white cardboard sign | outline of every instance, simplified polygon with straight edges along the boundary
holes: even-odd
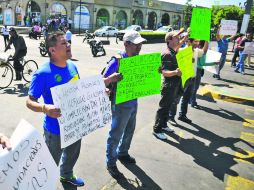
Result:
[[[235,35],[237,32],[237,28],[238,22],[234,20],[221,20],[221,22],[220,33],[218,34],[223,35]]]

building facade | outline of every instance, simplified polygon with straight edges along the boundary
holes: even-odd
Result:
[[[24,26],[28,22],[40,22],[45,23],[48,18],[64,18],[72,21],[72,26],[76,29],[80,28],[85,29],[94,30],[102,26],[111,25],[121,29],[133,24],[137,24],[148,29],[155,29],[163,25],[171,25],[178,30],[183,24],[183,13],[184,5],[170,3],[157,0],[82,0],[62,0],[58,1],[50,0],[0,0],[0,24]]]

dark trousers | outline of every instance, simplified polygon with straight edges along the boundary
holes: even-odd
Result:
[[[6,47],[9,41],[9,35],[3,35],[5,46]]]
[[[159,103],[159,108],[157,111],[155,120],[155,124],[153,128],[154,132],[156,133],[160,133],[162,132],[162,128],[166,128],[169,115],[169,110],[177,95],[178,94],[180,93],[181,83],[182,82],[179,81],[175,82],[171,82],[168,84],[163,84],[162,90],[161,93],[161,99]]]
[[[20,74],[21,71],[22,73],[23,67],[21,63],[20,64],[20,59],[26,55],[27,53],[27,51],[25,50],[18,52],[13,59],[14,63],[14,68],[16,72],[16,76],[18,72]]]
[[[186,115],[188,110],[188,105],[190,101],[192,90],[193,88],[194,78],[192,79],[190,79],[186,85],[184,90],[183,95],[179,93],[178,96],[176,96],[172,104],[169,109],[169,117],[170,117],[174,118],[176,114],[177,110],[177,106],[180,101],[180,100],[182,96],[181,105],[181,109],[179,113],[180,117],[182,115]]]
[[[237,48],[234,49],[234,54],[232,59],[231,66],[235,66],[236,64],[236,58],[239,57],[239,49]]]

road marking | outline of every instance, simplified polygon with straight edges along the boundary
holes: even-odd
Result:
[[[246,108],[245,110],[245,114],[250,115],[254,115],[254,109],[252,109]]]
[[[245,122],[243,122],[243,126],[246,127],[254,128],[254,120],[249,119],[245,119],[244,118]]]
[[[250,161],[253,160],[254,160],[254,152],[247,151],[243,150],[249,155],[247,155],[237,152],[235,152],[235,157],[239,157],[238,158],[234,158],[234,160],[244,163],[249,164],[254,164],[254,163]]]
[[[252,133],[245,132],[241,132],[241,134],[240,139],[244,140],[250,143],[254,143],[254,134]]]
[[[228,176],[227,180],[227,184],[225,190],[253,190],[254,188],[254,182],[250,180],[237,176],[238,177]]]

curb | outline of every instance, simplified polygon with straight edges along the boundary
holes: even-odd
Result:
[[[205,86],[199,89],[198,94],[202,96],[206,96],[211,98],[214,99],[221,100],[233,103],[237,103],[252,106],[254,106],[254,98],[250,98],[237,96],[233,95],[225,94],[218,91],[212,89],[207,86]]]

